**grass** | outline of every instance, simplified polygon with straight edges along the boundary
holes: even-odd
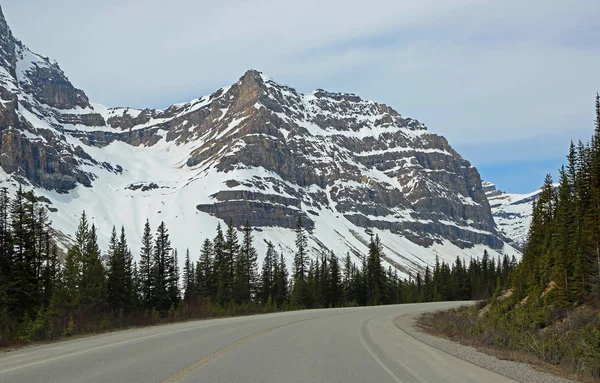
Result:
[[[425,332],[439,336],[444,336],[464,344],[473,346],[482,351],[502,359],[528,363],[543,371],[586,382],[600,382],[600,311],[595,307],[583,304],[577,308],[561,309],[539,305],[535,302],[525,305],[512,302],[496,303],[486,307],[484,301],[474,305],[450,310],[426,313],[418,319],[418,326]]]

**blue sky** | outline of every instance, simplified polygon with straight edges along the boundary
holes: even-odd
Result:
[[[236,81],[248,68],[260,69],[275,80],[307,93],[316,88],[349,92],[390,105],[404,115],[420,119],[434,132],[444,135],[455,149],[478,168],[483,178],[510,192],[527,192],[539,187],[546,173],[556,173],[567,151],[569,140],[588,139],[593,130],[594,96],[600,86],[600,0],[425,0],[415,1],[363,0],[329,1],[305,0],[301,2],[236,0],[210,1],[109,0],[90,2],[75,0],[54,0],[51,7],[44,0],[4,0],[1,5],[15,35],[36,52],[55,58],[75,85],[85,90],[92,100],[111,106],[163,107],[203,95]]]

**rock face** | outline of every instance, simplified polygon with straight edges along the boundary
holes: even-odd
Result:
[[[498,231],[504,235],[515,248],[522,249],[527,240],[528,233],[532,218],[533,208],[533,204],[539,197],[541,190],[539,189],[533,192],[525,194],[507,193],[496,189],[495,185],[487,181],[483,181],[483,187],[490,203],[492,212]]]
[[[160,197],[163,205],[155,214],[162,214],[169,208],[163,201],[173,195],[183,207],[181,213],[207,214],[240,225],[248,220],[256,227],[293,229],[300,215],[318,245],[330,239],[322,237],[326,226],[343,242],[354,248],[376,230],[407,240],[421,248],[450,243],[459,251],[480,246],[500,250],[504,248],[505,237],[498,233],[478,171],[452,148],[444,137],[430,133],[421,122],[403,116],[387,105],[365,100],[354,94],[332,93],[320,89],[308,94],[302,94],[287,86],[276,83],[258,71],[249,70],[235,84],[198,99],[159,110],[104,107],[90,103],[85,93],[72,85],[56,63],[32,52],[13,37],[0,11],[0,98],[0,168],[11,178],[28,183],[42,191],[55,191],[70,196],[67,200],[74,204],[78,196],[96,193],[111,201],[127,196],[134,200]],[[398,255],[401,259],[389,263],[413,263],[412,270],[425,262]],[[341,222],[347,231],[334,227]]]

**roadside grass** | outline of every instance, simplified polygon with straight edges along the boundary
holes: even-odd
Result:
[[[9,328],[0,326],[0,352],[12,351],[26,346],[44,344],[75,339],[106,333],[194,320],[212,319],[287,311],[294,310],[288,305],[278,307],[251,303],[245,304],[231,304],[227,306],[214,305],[209,299],[198,299],[198,300],[179,305],[177,309],[172,308],[167,312],[161,313],[155,310],[138,311],[131,313],[87,310],[80,310],[67,313],[42,313],[34,320],[24,324],[17,333],[12,334]]]
[[[598,308],[588,305],[582,305],[574,309],[546,307],[536,302],[524,305],[513,302],[496,302],[488,306],[484,301],[477,304],[449,310],[425,313],[418,318],[417,325],[422,331],[439,336],[444,336],[502,359],[528,363],[541,370],[572,379],[587,382],[600,382],[600,313]]]

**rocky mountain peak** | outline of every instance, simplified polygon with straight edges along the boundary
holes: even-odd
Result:
[[[8,70],[11,75],[15,76],[15,41],[11,31],[7,23],[0,5],[0,65]]]
[[[248,70],[236,83],[194,100],[161,109],[108,108],[90,104],[84,92],[73,87],[56,62],[34,53],[14,39],[5,25],[1,49],[15,51],[12,57],[14,72],[0,72],[0,173],[7,182],[28,184],[53,203],[54,218],[65,232],[74,232],[77,217],[83,208],[99,215],[98,224],[133,219],[132,227],[148,218],[179,226],[178,235],[190,235],[179,242],[193,249],[199,232],[211,233],[217,220],[243,225],[247,219],[257,229],[258,237],[287,245],[293,244],[293,230],[300,215],[310,232],[315,249],[360,255],[371,234],[377,233],[394,246],[387,248],[388,262],[410,273],[435,260],[432,247],[447,261],[454,261],[457,255],[479,256],[484,247],[499,254],[505,247],[504,237],[497,232],[478,171],[457,153],[443,137],[429,133],[422,122],[403,116],[387,105],[363,99],[351,93],[334,93],[319,89],[306,95],[272,80],[257,70]],[[99,228],[109,234],[110,228]],[[89,207],[84,201],[94,201]]]
[[[360,97],[354,94],[350,93],[334,93],[326,91],[322,89],[318,89],[312,94],[318,98],[325,98],[332,99],[338,101],[344,101],[353,102],[357,103],[363,101]]]

